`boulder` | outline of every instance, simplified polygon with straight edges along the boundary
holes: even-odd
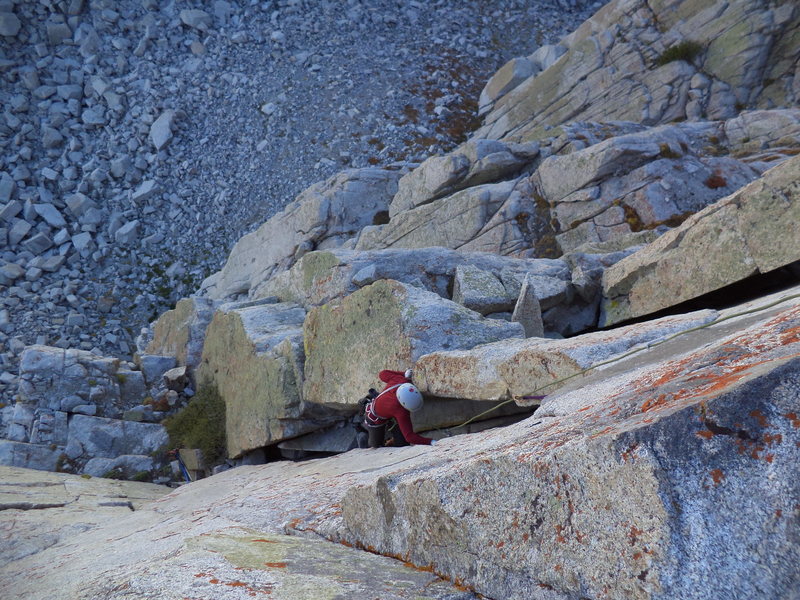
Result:
[[[149,477],[154,465],[153,458],[149,456],[137,455],[122,455],[114,458],[106,458],[98,457],[90,459],[82,469],[82,473],[97,477],[110,477],[113,479],[132,479],[140,477],[145,474]]]
[[[526,276],[513,310],[511,320],[519,323],[523,326],[526,338],[535,337],[543,337],[544,333],[544,327],[542,319],[541,304],[537,296],[533,285],[531,284],[529,276]]]
[[[470,187],[510,177],[534,161],[539,151],[539,144],[508,144],[488,139],[471,139],[444,156],[433,156],[399,180],[397,192],[389,206],[389,217],[393,218],[400,213],[428,203],[436,199]]]
[[[554,340],[540,338],[516,339],[486,344],[474,349],[432,352],[421,357],[415,365],[415,381],[421,392],[438,396],[490,401],[513,400],[521,406],[538,404],[541,396],[551,394],[585,372],[638,348],[639,350],[684,330],[708,324],[719,316],[715,311],[707,310],[678,316],[673,316],[612,330],[589,333],[566,339]]]
[[[485,316],[491,313],[507,311],[513,308],[514,299],[510,297],[500,279],[490,272],[485,271],[471,265],[465,265],[456,267],[453,290],[453,301],[462,305]]]
[[[173,130],[176,113],[172,110],[165,111],[151,124],[149,132],[151,141],[157,150],[161,150],[168,145],[172,138],[173,134]],[[181,11],[184,12],[194,12],[192,11]]]
[[[330,423],[329,416],[317,406],[306,404],[302,392],[303,370],[303,339],[302,326],[307,312],[297,304],[261,301],[252,303],[227,303],[219,307],[207,330],[201,363],[197,376],[199,387],[215,385],[226,404],[226,428],[228,456],[234,457],[325,426]]]
[[[149,326],[137,340],[137,346],[139,353],[174,356],[178,365],[186,366],[193,370],[199,366],[207,327],[214,315],[214,303],[206,298],[191,297],[179,300],[174,309],[164,313],[153,323]]]
[[[402,370],[410,367],[423,355],[442,349],[472,348],[476,345],[507,338],[522,337],[523,332],[520,324],[483,318],[478,314],[430,292],[392,280],[382,280],[363,288],[341,300],[311,309],[303,327],[306,356],[303,393],[306,401],[325,406],[352,410],[368,388],[377,386],[377,373],[384,369]]]
[[[163,374],[176,366],[176,360],[175,356],[168,354],[159,355],[157,354],[137,354],[133,357],[143,373],[145,382],[148,387],[158,386],[162,382]]]
[[[253,300],[261,296],[252,293],[274,274],[292,266],[297,259],[310,250],[338,247],[364,227],[386,219],[389,203],[397,188],[397,181],[403,172],[386,169],[367,168],[346,171],[307,189],[282,211],[274,216],[253,233],[244,236],[236,244],[222,270],[207,278],[202,285],[203,294],[212,299],[232,299],[246,294]]]
[[[507,181],[502,183],[484,184],[466,189],[398,214],[387,225],[365,228],[359,236],[355,248],[359,250],[372,250],[384,248],[420,248],[439,246],[466,251],[483,251],[507,255],[527,249],[525,237],[519,230],[518,222],[523,222],[528,215],[535,213],[535,201],[528,195],[523,181]]]
[[[757,273],[765,273],[800,259],[800,239],[797,227],[785,227],[786,223],[796,223],[800,218],[800,157],[795,157],[768,171],[764,176],[738,191],[690,217],[680,226],[608,269],[603,276],[603,310],[600,324],[608,325],[651,313],[721,288]]]
[[[149,455],[163,449],[169,443],[169,438],[163,426],[155,423],[144,423],[76,414],[69,421],[68,446],[77,444],[82,450],[77,459],[106,458],[115,458],[125,455]]]
[[[49,444],[35,444],[7,439],[0,439],[0,468],[13,467],[46,471],[56,471],[62,451],[59,447],[53,447]]]
[[[530,59],[523,57],[518,57],[510,60],[491,77],[482,91],[479,100],[479,114],[482,115],[489,111],[495,102],[526,79],[539,71]]]
[[[77,406],[96,405],[97,415],[116,418],[125,410],[141,403],[141,376],[121,365],[119,359],[99,356],[87,351],[35,345],[25,348],[20,359],[18,402],[43,411],[63,410],[65,398],[75,398],[67,411],[74,411]]]

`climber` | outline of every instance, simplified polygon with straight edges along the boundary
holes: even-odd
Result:
[[[411,381],[412,370],[404,371],[382,370],[377,377],[387,384],[385,388],[366,404],[363,425],[368,433],[368,443],[370,448],[377,448],[384,445],[386,430],[386,424],[393,418],[396,422],[400,431],[395,433],[395,446],[404,446],[409,444],[422,445],[433,445],[436,441],[414,433],[410,413],[418,410],[422,407],[423,399],[422,395]]]

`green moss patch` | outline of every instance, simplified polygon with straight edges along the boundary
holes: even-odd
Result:
[[[222,461],[226,455],[225,412],[225,403],[215,386],[203,386],[189,404],[176,414],[166,419],[163,423],[167,430],[172,448],[195,448],[200,449],[207,465],[211,466]]]
[[[697,42],[689,40],[685,40],[668,48],[656,61],[657,66],[662,66],[675,61],[683,61],[690,63],[702,52],[703,46]]]

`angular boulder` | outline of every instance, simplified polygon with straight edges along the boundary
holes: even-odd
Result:
[[[97,415],[115,418],[121,416],[124,410],[141,403],[141,373],[127,368],[119,359],[99,356],[87,351],[35,345],[26,348],[21,355],[18,402],[46,412],[65,410],[70,411],[77,405],[97,405]]]
[[[786,225],[800,223],[800,157],[795,157],[770,170],[761,178],[713,205],[693,215],[680,226],[608,269],[603,276],[603,307],[601,327],[651,313],[721,288],[757,273],[765,273],[800,259],[800,233],[797,227]]]
[[[422,356],[415,365],[415,381],[422,392],[440,396],[489,401],[513,400],[521,406],[539,404],[541,396],[550,395],[584,373],[618,357],[647,347],[681,331],[711,323],[719,314],[709,310],[678,316],[673,316],[608,331],[595,332],[560,340],[551,340],[542,338],[516,339],[486,344],[471,350],[441,351]]]
[[[226,429],[228,456],[234,457],[328,425],[323,412],[303,401],[302,387],[303,375],[303,323],[307,313],[300,305],[285,303],[261,302],[252,303],[228,303],[219,307],[207,330],[201,363],[197,373],[198,386],[215,385],[226,404]]]
[[[387,225],[365,228],[361,233],[355,246],[356,250],[372,250],[384,248],[421,248],[437,246],[464,251],[479,251],[508,255],[522,252],[536,246],[542,236],[535,236],[537,227],[528,226],[528,219],[537,215],[536,203],[526,180],[511,181],[474,186],[395,215]]]
[[[137,346],[140,353],[144,354],[167,355],[174,356],[178,364],[195,370],[200,362],[206,329],[214,314],[214,303],[206,298],[192,297],[180,299],[174,309],[164,313],[146,329],[137,341]]]
[[[481,343],[523,336],[522,326],[515,323],[483,318],[478,314],[430,292],[392,280],[382,280],[363,288],[341,300],[310,310],[304,326],[304,341],[306,353],[304,395],[306,401],[344,409],[352,409],[369,388],[378,386],[377,373],[384,369],[402,370],[411,367],[419,357],[441,349],[471,348]]]
[[[446,155],[431,157],[399,180],[397,192],[391,202],[388,215],[393,218],[400,213],[428,203],[441,197],[452,194],[460,190],[510,177],[534,161],[539,151],[539,144],[508,144],[488,139],[471,139]]]

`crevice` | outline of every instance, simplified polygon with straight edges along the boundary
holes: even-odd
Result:
[[[0,511],[5,510],[39,510],[55,508],[62,508],[67,506],[68,502],[54,503],[45,503],[23,502],[13,502],[11,503],[4,503],[0,504]]]

